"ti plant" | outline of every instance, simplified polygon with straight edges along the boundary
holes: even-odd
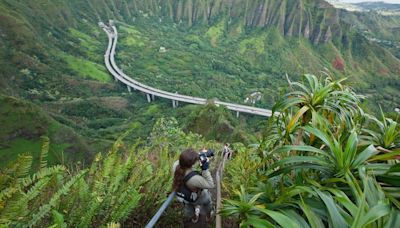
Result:
[[[382,122],[365,113],[359,106],[361,96],[356,95],[350,88],[342,84],[343,80],[335,81],[328,77],[321,81],[313,75],[304,75],[304,83],[291,83],[293,91],[289,92],[273,109],[279,114],[268,120],[268,127],[265,131],[264,141],[257,151],[249,150],[237,155],[236,159],[253,161],[256,170],[247,169],[249,177],[245,180],[247,192],[237,181],[229,182],[231,188],[226,188],[231,199],[225,201],[222,214],[237,220],[241,227],[391,227],[395,224],[400,224],[400,171],[397,157],[400,153],[398,149],[398,128],[396,122],[382,116]],[[233,161],[227,165],[225,181],[240,175],[237,162]],[[377,127],[373,129],[369,128],[368,119],[372,120]]]
[[[400,149],[400,127],[397,122],[389,118],[386,118],[384,114],[381,109],[381,119],[383,120],[378,120],[375,116],[371,115],[366,115],[368,119],[372,121],[373,129],[369,129],[367,128],[363,129],[366,135],[364,137],[365,141],[371,142],[376,146],[380,147],[386,150]]]

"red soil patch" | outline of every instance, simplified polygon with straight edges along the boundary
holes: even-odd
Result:
[[[344,66],[345,68],[344,61],[344,60],[338,56],[334,59],[334,60],[332,64],[333,67],[338,70],[343,71],[344,71]]]
[[[389,74],[389,70],[384,68],[382,68],[378,70],[378,74],[385,76],[388,76]]]

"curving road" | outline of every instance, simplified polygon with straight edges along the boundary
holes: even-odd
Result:
[[[117,80],[121,82],[126,85],[129,91],[132,89],[141,91],[147,94],[147,98],[149,102],[156,97],[160,97],[168,99],[173,101],[173,106],[176,107],[178,101],[187,103],[196,104],[201,104],[203,105],[207,103],[207,99],[182,95],[181,94],[173,93],[161,90],[148,86],[137,81],[128,76],[119,68],[115,62],[115,53],[116,47],[118,40],[118,33],[116,27],[112,25],[110,27],[103,25],[103,29],[107,34],[109,40],[107,49],[104,58],[105,63],[106,67],[112,76]],[[227,109],[232,110],[237,112],[238,116],[240,112],[263,116],[269,117],[273,114],[271,110],[242,105],[232,103],[224,102],[217,100],[213,102],[218,106],[221,105],[226,107]]]

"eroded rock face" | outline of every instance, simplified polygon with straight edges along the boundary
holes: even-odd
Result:
[[[275,28],[283,35],[290,37],[304,37],[309,39],[314,43],[321,43],[329,41],[333,38],[337,37],[338,41],[348,26],[339,16],[339,11],[329,4],[322,0],[144,0],[89,0],[85,1],[77,0],[71,0],[67,2],[54,1],[46,5],[37,4],[37,0],[27,2],[28,6],[33,8],[42,7],[41,11],[49,13],[52,19],[48,24],[60,26],[70,27],[78,24],[79,20],[90,20],[96,23],[100,20],[107,21],[110,19],[131,23],[139,17],[148,18],[153,18],[157,21],[162,21],[169,20],[178,24],[183,23],[189,27],[199,24],[213,25],[223,20],[227,28],[239,25],[244,25],[249,28]],[[70,9],[78,7],[81,11],[77,12]]]
[[[248,27],[263,28],[277,28],[283,35],[291,37],[304,37],[310,39],[314,44],[330,41],[332,38],[342,34],[342,26],[343,22],[340,21],[338,10],[322,0],[148,0],[144,1],[140,0],[135,0],[123,1],[117,0],[107,1],[103,0],[99,1],[104,3],[100,4],[89,4],[103,15],[110,15],[110,11],[115,18],[130,21],[136,15],[140,15],[153,16],[158,18],[165,17],[177,23],[186,23],[189,27],[199,23],[208,24],[212,24],[221,18],[226,18],[226,22],[241,23]],[[102,9],[96,7],[103,5]],[[107,9],[108,13],[102,11]]]

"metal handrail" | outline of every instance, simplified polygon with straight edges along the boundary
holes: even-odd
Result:
[[[223,157],[223,159],[217,171],[216,176],[217,188],[216,207],[216,228],[221,228],[222,226],[222,221],[220,213],[221,207],[221,184],[223,177],[223,173],[225,166],[225,162],[227,159],[227,155],[229,154],[225,154]]]
[[[160,218],[162,214],[166,209],[172,201],[174,199],[175,193],[176,192],[172,192],[168,197],[166,201],[165,201],[157,212],[153,217],[148,223],[145,227],[146,228],[150,228],[154,227],[154,226]]]

